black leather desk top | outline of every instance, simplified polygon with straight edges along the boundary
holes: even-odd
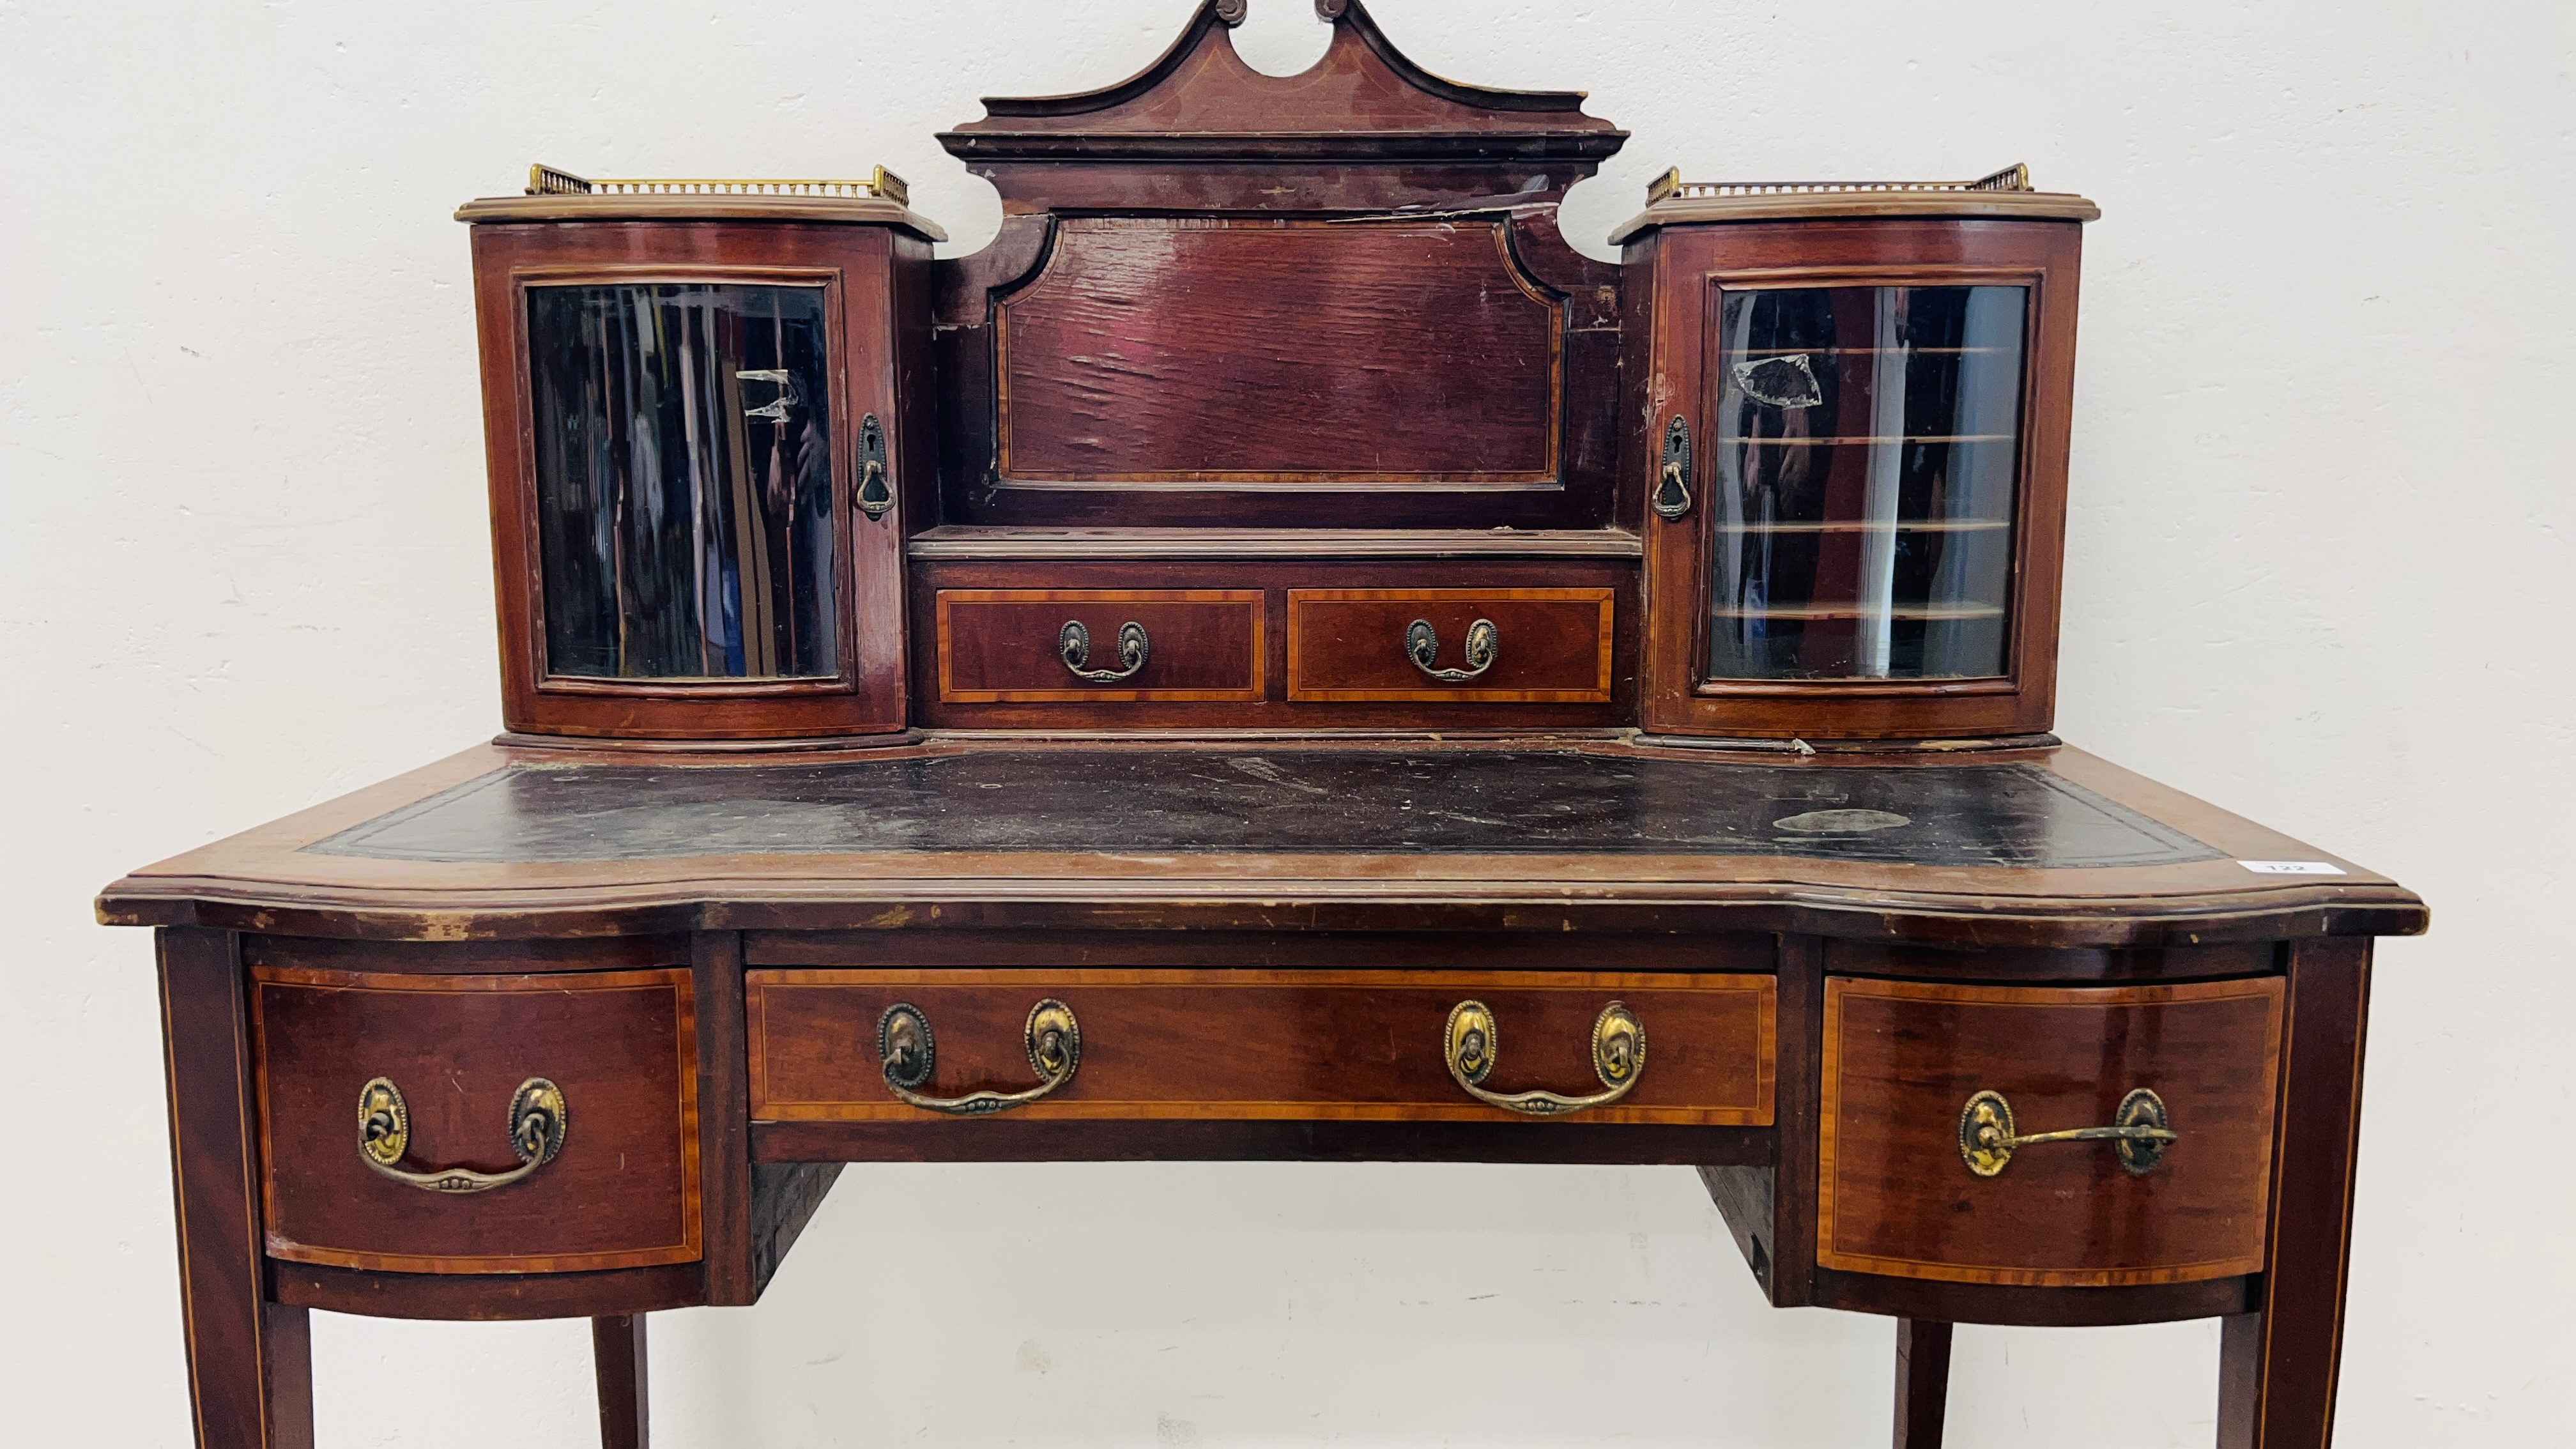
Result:
[[[2222,858],[2221,852],[2051,772],[2021,763],[1895,767],[1752,764],[1567,750],[1342,750],[1291,748],[1262,752],[1173,749],[996,749],[780,765],[512,764],[309,845],[309,853],[385,860],[484,863],[635,861],[711,855],[1033,852],[1057,854],[1759,855],[1930,866],[2055,868],[2165,865]]]

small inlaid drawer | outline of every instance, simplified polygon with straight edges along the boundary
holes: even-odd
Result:
[[[1254,702],[1264,697],[1264,592],[1257,590],[950,589],[937,592],[935,622],[940,703],[1171,702]]]
[[[1614,593],[1609,588],[1521,588],[1517,589],[1291,589],[1288,598],[1288,698],[1300,702],[1608,703],[1613,683]]]
[[[1088,968],[1045,972],[969,969],[758,969],[747,974],[752,1117],[770,1121],[926,1121],[1010,1111],[1033,1118],[1156,1120],[1255,1119],[1493,1121],[1525,1116],[1605,1122],[1764,1126],[1773,1120],[1776,984],[1768,974],[1520,973]]]
[[[507,975],[428,975],[259,967],[251,979],[267,1248],[275,1258],[340,1267],[412,1273],[531,1273],[623,1268],[692,1261],[702,1256],[696,1057],[689,971],[678,969]]]
[[[1915,1278],[2030,1286],[2105,1286],[2199,1281],[2261,1271],[2265,1242],[2283,997],[2280,978],[2113,988],[2003,988],[1835,978],[1826,982],[1817,1261],[1824,1268]]]

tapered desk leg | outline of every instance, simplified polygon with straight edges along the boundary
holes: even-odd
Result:
[[[308,1312],[266,1302],[260,1184],[248,1021],[233,935],[225,932],[173,927],[158,933],[183,1316],[196,1440],[201,1449],[311,1449],[313,1438]]]
[[[646,1449],[649,1439],[645,1315],[593,1318],[594,1346],[603,1449]]]
[[[2299,943],[2293,951],[2281,1068],[2280,1109],[2261,1311],[2226,1319],[2223,1327],[2218,1449],[2325,1449],[2331,1439],[2342,1331],[2370,958],[2368,940],[2328,939]]]
[[[1953,1328],[1950,1323],[1899,1319],[1897,1325],[1894,1449],[1940,1449],[1943,1439]]]

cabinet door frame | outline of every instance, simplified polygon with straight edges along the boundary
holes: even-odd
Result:
[[[701,222],[477,225],[474,236],[505,724],[512,732],[602,739],[747,740],[900,732],[907,712],[903,594],[904,411],[897,393],[898,240],[885,226],[791,227]],[[842,645],[835,674],[804,678],[624,679],[548,673],[528,311],[531,287],[650,284],[656,281],[823,289],[830,390],[836,630]],[[895,508],[872,520],[854,506],[861,420],[875,416],[885,441]]]
[[[1661,462],[1662,432],[1676,414],[1690,421],[1692,507],[1677,521],[1645,516],[1648,614],[1640,721],[1649,732],[1739,738],[1894,739],[2040,734],[2053,722],[2080,223],[1909,219],[1673,226],[1650,240],[1646,264],[1652,275],[1649,403],[1631,469],[1649,490]],[[1889,285],[2019,285],[2029,292],[2004,670],[1993,677],[1914,679],[1714,680],[1706,678],[1714,545],[1716,310],[1726,289]]]

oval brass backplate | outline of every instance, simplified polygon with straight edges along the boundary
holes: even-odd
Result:
[[[2167,1129],[2170,1125],[2165,1106],[2156,1093],[2141,1087],[2129,1093],[2120,1105],[2115,1121],[2121,1127]],[[2133,1175],[2143,1175],[2156,1167],[2170,1144],[2168,1140],[2157,1139],[2123,1140],[2115,1142],[2115,1150],[2124,1168]]]
[[[920,1009],[906,1002],[889,1006],[881,1016],[878,1028],[878,1048],[886,1080],[907,1089],[919,1089],[931,1079],[935,1064],[935,1043],[930,1026]]]
[[[1491,1010],[1482,1001],[1468,1000],[1457,1003],[1449,1015],[1445,1032],[1448,1057],[1468,1083],[1481,1084],[1491,1072],[1495,1060],[1497,1027]]]
[[[1592,1033],[1592,1054],[1596,1072],[1605,1087],[1622,1088],[1632,1081],[1642,1064],[1643,1032],[1641,1023],[1622,1003],[1613,1001],[1597,1016]]]
[[[2001,1173],[2012,1158],[2017,1132],[2010,1103],[1998,1092],[1982,1090],[1972,1095],[1963,1107],[1958,1132],[1961,1155],[1973,1174],[1988,1179]]]
[[[1025,1043],[1030,1064],[1043,1081],[1059,1081],[1070,1077],[1078,1067],[1081,1051],[1081,1037],[1078,1023],[1070,1008],[1061,1001],[1050,998],[1040,1000],[1032,1008],[1025,1025]]]
[[[380,1077],[369,1080],[362,1089],[359,1110],[362,1151],[373,1161],[388,1168],[398,1164],[408,1150],[408,1118],[407,1105],[400,1091],[389,1079]]]

